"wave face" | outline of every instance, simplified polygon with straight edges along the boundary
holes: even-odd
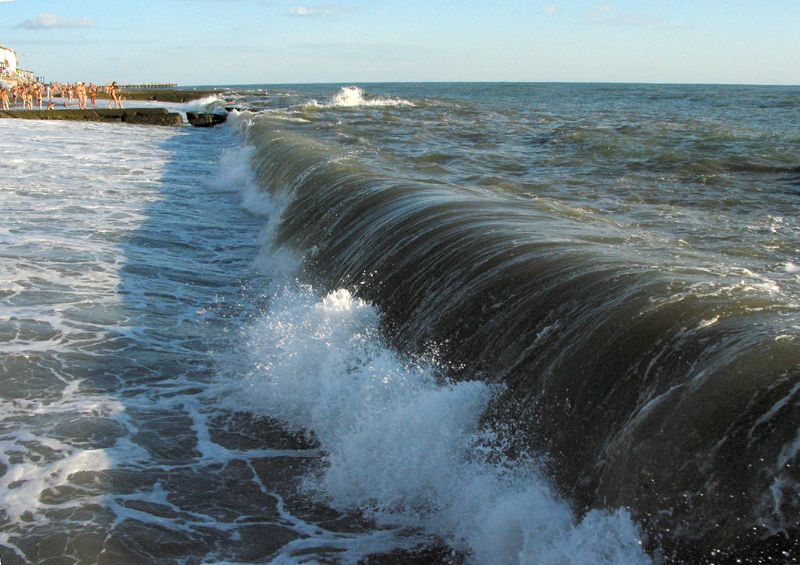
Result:
[[[382,330],[394,347],[409,354],[435,353],[448,362],[447,377],[462,381],[483,380],[503,387],[483,419],[515,424],[525,437],[507,449],[509,455],[525,451],[543,455],[549,473],[578,509],[629,507],[651,535],[651,547],[676,556],[751,555],[788,544],[800,518],[797,462],[800,443],[799,267],[792,263],[800,246],[796,205],[796,140],[781,124],[782,99],[797,92],[675,87],[508,86],[491,92],[462,86],[409,92],[367,105],[353,104],[353,91],[340,93],[343,103],[297,107],[248,117],[247,141],[254,148],[251,163],[260,187],[284,207],[276,243],[302,252],[307,275],[316,287],[330,291],[346,288],[380,309]]]

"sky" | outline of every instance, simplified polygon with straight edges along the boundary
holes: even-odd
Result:
[[[541,0],[330,0],[331,4],[309,1],[217,0],[0,0],[0,46],[16,50],[20,67],[52,81],[143,83],[174,83],[184,86],[305,83],[342,83],[446,81],[593,82],[767,84],[800,85],[800,0],[657,0],[649,1]]]

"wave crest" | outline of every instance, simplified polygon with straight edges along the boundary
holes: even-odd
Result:
[[[362,89],[356,86],[348,86],[342,88],[325,103],[321,104],[315,101],[311,102],[308,106],[315,107],[338,107],[345,108],[368,107],[394,107],[407,106],[412,107],[416,104],[401,98],[385,98],[377,96],[371,96]]]

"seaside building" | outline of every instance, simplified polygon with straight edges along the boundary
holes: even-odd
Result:
[[[0,46],[0,80],[9,84],[15,84],[21,82],[45,82],[43,77],[38,77],[31,71],[24,70],[18,67],[18,59],[15,50]]]
[[[10,77],[15,76],[17,71],[17,59],[16,52],[10,49],[0,46],[0,75]]]

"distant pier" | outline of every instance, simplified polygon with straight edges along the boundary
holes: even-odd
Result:
[[[134,84],[118,85],[120,89],[127,90],[140,90],[159,89],[176,88],[178,84],[174,83],[165,83],[161,84]]]

